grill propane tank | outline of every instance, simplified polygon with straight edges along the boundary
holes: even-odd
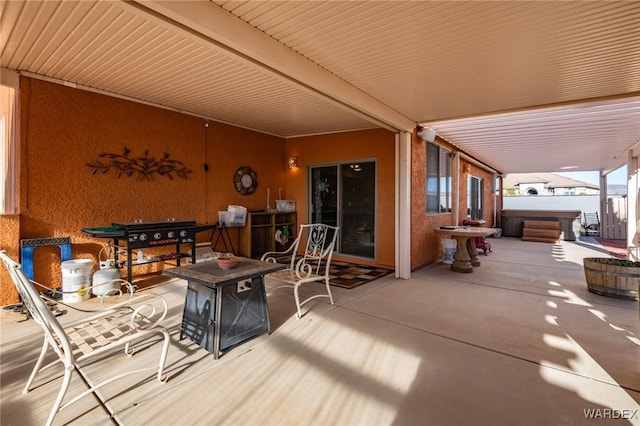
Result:
[[[92,293],[97,296],[102,296],[112,290],[119,290],[122,282],[119,269],[117,267],[114,255],[113,245],[109,244],[99,252],[99,262],[100,268],[94,273],[92,281]],[[107,259],[102,261],[102,253],[107,249]]]

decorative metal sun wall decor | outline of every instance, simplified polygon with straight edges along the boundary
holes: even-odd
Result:
[[[149,150],[145,150],[143,156],[139,157],[130,157],[131,150],[124,146],[122,154],[108,153],[103,153],[99,154],[95,162],[86,164],[91,168],[94,175],[99,172],[103,174],[114,168],[115,172],[115,177],[118,178],[123,175],[130,177],[137,173],[137,180],[148,180],[152,179],[154,174],[167,177],[172,180],[174,175],[183,179],[187,179],[192,170],[186,168],[184,164],[180,161],[169,159],[169,153],[164,153],[162,157],[158,159],[149,156]]]

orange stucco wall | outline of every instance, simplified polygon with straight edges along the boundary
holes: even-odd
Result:
[[[307,222],[308,217],[307,182],[307,171],[309,166],[363,159],[375,159],[377,166],[377,181],[376,232],[375,241],[377,241],[375,263],[387,267],[394,268],[395,180],[395,138],[393,133],[382,129],[376,129],[288,139],[286,145],[286,157],[293,156],[298,156],[298,168],[288,170],[286,176],[287,197],[296,200],[299,223]],[[372,263],[361,259],[357,260],[362,263]]]
[[[412,158],[411,206],[411,224],[412,234],[411,257],[411,268],[414,270],[430,263],[438,258],[440,251],[440,237],[435,231],[438,227],[455,223],[454,213],[426,214],[426,142],[414,135],[412,142],[411,154]]]
[[[457,218],[455,211],[438,214],[426,214],[426,143],[414,134],[411,151],[412,161],[411,204],[412,208],[411,219],[412,238],[411,251],[411,268],[414,270],[440,259],[441,253],[440,235],[434,231],[442,226],[461,225],[466,216],[467,206],[467,179],[462,171],[465,164],[469,164],[471,168],[470,173],[484,179],[484,219],[489,227],[494,226],[494,195],[491,190],[491,183],[492,177],[491,173],[482,168],[461,159],[460,164],[460,187],[456,188],[454,177],[452,198],[458,197],[459,203],[459,210]],[[455,148],[442,139],[437,138],[436,142],[455,152]],[[452,173],[456,173],[456,168],[452,165]]]
[[[0,219],[2,227],[1,248],[17,259],[19,239],[71,236],[73,258],[94,258],[96,268],[98,251],[108,241],[89,237],[80,232],[83,227],[107,226],[116,221],[129,222],[139,218],[149,222],[171,218],[208,223],[216,223],[218,210],[226,210],[228,204],[243,205],[250,209],[264,208],[266,194],[260,189],[268,187],[284,187],[284,171],[285,143],[284,139],[214,122],[205,127],[206,121],[200,118],[43,81],[23,77],[20,82],[21,156],[21,210],[19,218],[5,216]],[[130,148],[132,156],[141,157],[147,149],[150,156],[158,158],[167,153],[170,159],[179,160],[192,170],[187,179],[155,175],[149,180],[123,176],[116,178],[114,171],[93,175],[87,163],[94,162],[100,152],[121,153],[125,147]],[[34,251],[35,280],[59,287],[61,283],[59,249],[43,247]],[[233,172],[240,166],[250,166],[257,172],[259,187],[255,194],[245,196],[237,193],[233,185]],[[14,303],[17,296],[3,270],[0,304]],[[162,263],[137,267],[135,273],[153,272],[162,268]],[[234,246],[238,245],[238,228],[230,230]],[[210,169],[204,172],[205,162]]]
[[[266,188],[271,188],[271,207],[280,187],[284,198],[297,200],[298,223],[307,222],[307,166],[375,158],[377,163],[376,258],[371,263],[394,268],[395,192],[395,139],[393,133],[380,129],[284,139],[214,122],[191,116],[40,80],[21,77],[19,110],[20,128],[20,216],[0,216],[0,249],[5,249],[13,258],[19,259],[19,239],[71,236],[73,258],[92,258],[96,268],[98,253],[107,241],[81,234],[82,227],[108,226],[113,222],[138,220],[153,221],[171,219],[216,223],[218,210],[226,210],[228,204],[242,205],[251,210],[263,209],[266,204]],[[416,269],[437,260],[440,255],[440,237],[434,232],[437,227],[461,222],[466,214],[466,180],[461,176],[461,190],[453,189],[460,202],[460,217],[456,219],[453,213],[427,215],[425,211],[426,144],[414,134],[412,142],[412,162],[411,235],[400,238],[411,238],[411,268]],[[147,154],[157,158],[167,153],[171,159],[181,161],[192,171],[186,179],[155,175],[148,180],[124,176],[116,178],[114,171],[94,174],[87,164],[95,161],[100,153],[121,153],[126,146],[136,158]],[[59,249],[55,248],[39,248],[34,253],[35,279],[55,287],[61,286]],[[233,173],[240,166],[251,166],[258,175],[258,189],[253,195],[243,196],[233,186]],[[493,225],[493,203],[490,174],[472,165],[472,174],[485,178],[485,221]],[[16,303],[18,299],[5,271],[0,270],[0,304]],[[136,267],[134,274],[159,272],[163,265],[159,263]],[[285,164],[289,156],[298,156],[298,167],[290,170]],[[230,228],[231,238],[235,248],[239,247],[239,229]],[[201,233],[198,240],[206,241],[211,234]]]
[[[218,210],[226,210],[228,204],[242,205],[251,210],[263,209],[266,204],[266,188],[271,188],[271,205],[281,187],[284,198],[297,200],[300,224],[306,220],[306,165],[375,157],[378,165],[378,216],[376,240],[389,242],[378,246],[376,263],[391,267],[394,263],[394,135],[386,130],[371,130],[291,139],[287,140],[215,122],[207,122],[203,119],[36,79],[22,77],[20,89],[20,136],[21,140],[20,215],[0,217],[2,228],[0,248],[7,249],[12,257],[19,258],[19,239],[71,236],[73,258],[93,258],[96,269],[98,253],[107,241],[90,237],[81,233],[83,227],[107,226],[116,221],[182,219],[215,224]],[[93,175],[87,163],[96,162],[100,153],[121,153],[127,146],[132,156],[161,156],[165,153],[192,170],[187,179],[154,176],[148,180],[124,176],[116,178],[113,170]],[[61,286],[59,249],[43,247],[34,251],[35,279],[55,287]],[[257,172],[259,185],[254,195],[244,196],[236,192],[233,185],[233,173],[240,166],[250,166]],[[3,270],[0,304],[17,302],[17,296]],[[160,263],[135,267],[134,275],[160,271],[164,265]],[[290,170],[285,164],[289,155],[299,156],[299,168]],[[239,230],[231,227],[230,232],[234,247],[239,247]],[[198,239],[206,240],[210,233],[204,233]]]

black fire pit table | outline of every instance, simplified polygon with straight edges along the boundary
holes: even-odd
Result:
[[[184,307],[180,339],[188,338],[214,355],[217,360],[224,350],[270,330],[270,326],[264,280],[266,274],[285,268],[286,265],[239,257],[236,266],[229,270],[222,270],[215,261],[211,261],[168,269],[162,272],[167,275],[187,280],[188,284]]]

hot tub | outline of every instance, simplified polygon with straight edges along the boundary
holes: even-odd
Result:
[[[555,221],[560,221],[560,239],[567,241],[574,241],[580,238],[580,225],[581,211],[551,210],[519,210],[503,209],[501,212],[502,236],[522,238],[524,220]]]

